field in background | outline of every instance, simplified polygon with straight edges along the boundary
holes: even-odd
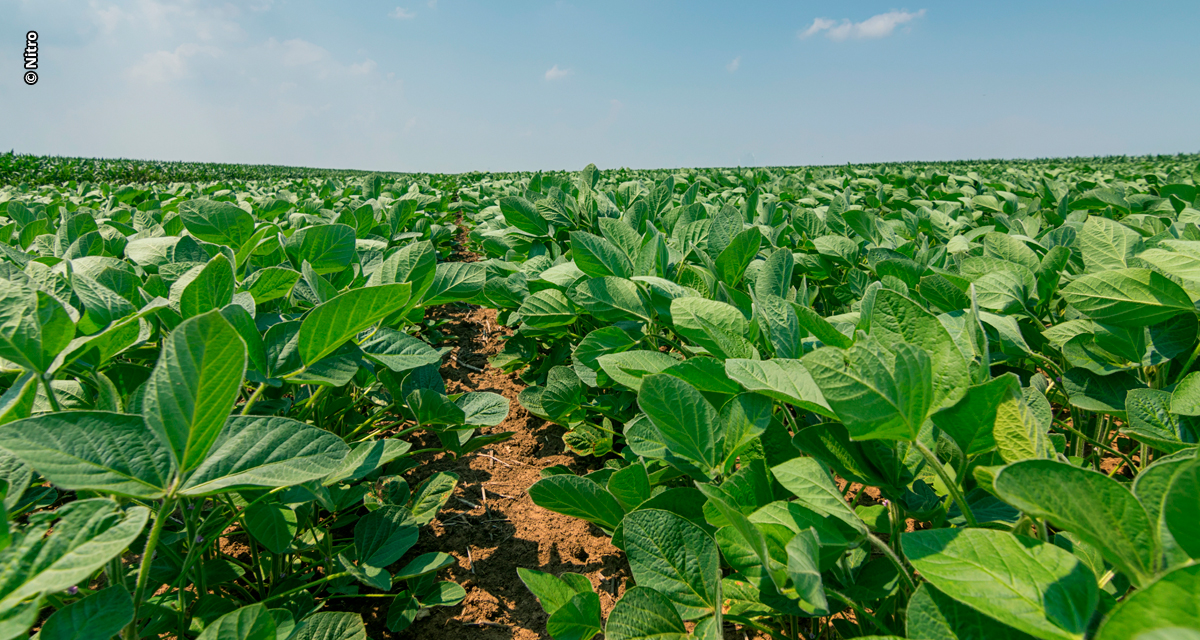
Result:
[[[297,638],[448,637],[591,639],[765,637],[1045,638],[1191,638],[1200,626],[1200,505],[1198,323],[1200,284],[1200,156],[1123,157],[817,167],[636,170],[445,175],[41,157],[0,154],[0,466],[4,526],[0,536],[0,636],[105,637]]]

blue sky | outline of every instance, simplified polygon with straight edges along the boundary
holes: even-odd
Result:
[[[405,171],[577,169],[592,161],[602,168],[831,164],[857,162],[1200,152],[1200,2],[923,2],[907,5],[876,2],[531,1],[397,0],[378,2],[139,0],[0,0],[0,53],[0,149],[42,154],[275,164]],[[39,83],[25,86],[20,55],[29,28],[40,34]]]

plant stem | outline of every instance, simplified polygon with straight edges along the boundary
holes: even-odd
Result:
[[[875,616],[868,612],[860,605],[853,601],[848,597],[837,591],[828,587],[823,588],[827,594],[842,602],[853,609],[859,615],[867,620],[884,634],[890,634],[891,630],[878,620]]]
[[[154,552],[168,517],[173,511],[177,500],[173,495],[166,499],[156,515],[154,524],[147,540],[140,566],[136,583],[133,604],[133,620],[125,627],[124,634],[127,640],[137,640],[138,613],[144,596]]]
[[[56,395],[49,381],[45,377],[38,375],[39,380],[43,386],[51,407],[54,412],[60,412],[61,408],[56,398]]]
[[[888,545],[872,533],[867,533],[868,541],[878,549],[894,564],[910,590],[910,593],[916,590],[916,586],[909,572],[900,558]]]
[[[183,565],[175,581],[171,586],[174,588],[182,588],[182,583],[195,560],[193,560],[193,555],[199,555],[196,550],[200,548],[200,545],[189,545],[187,553],[184,558]],[[266,499],[271,496],[288,488],[289,487],[278,487],[269,491],[246,505],[246,509]],[[239,512],[235,511],[233,517],[227,519],[225,522],[217,531],[225,532],[240,516]],[[210,517],[216,517],[215,508]],[[200,528],[203,529],[207,519],[201,524]]]
[[[308,589],[333,580],[352,575],[348,572],[340,572],[325,577],[276,595],[271,596],[261,601],[264,604],[271,601],[282,599]]]
[[[1173,383],[1176,384],[1188,373],[1198,356],[1200,356],[1200,342],[1198,342],[1195,348],[1178,374],[1177,374]]]
[[[1080,442],[1086,442],[1098,448],[1118,456],[1123,459],[1132,471],[1138,468],[1128,456],[1122,453],[1117,449],[1111,448],[1087,436],[1078,430],[1064,422],[1058,421],[1056,425],[1072,433],[1078,438]]]
[[[251,408],[265,389],[266,383],[260,383],[253,393],[246,402],[240,414],[242,416],[248,415]]]
[[[934,453],[917,440],[913,440],[913,444],[923,455],[946,486],[952,497],[959,507],[969,527],[974,527],[978,524],[970,507],[955,481],[951,479]]]

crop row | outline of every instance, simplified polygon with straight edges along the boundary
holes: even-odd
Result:
[[[426,308],[475,296],[485,281],[481,267],[445,261],[457,230],[444,193],[424,181],[387,182],[373,176],[344,185],[337,178],[160,185],[74,184],[4,190],[0,295],[0,372],[6,389],[0,404],[0,487],[4,510],[0,536],[0,638],[24,637],[36,623],[41,638],[195,636],[206,638],[349,638],[364,628],[359,614],[327,611],[329,602],[369,592],[388,595],[387,627],[402,631],[425,608],[455,604],[466,595],[461,586],[436,577],[455,560],[446,553],[411,554],[422,526],[432,520],[458,484],[453,473],[435,473],[409,485],[422,453],[462,455],[508,435],[480,436],[479,427],[499,425],[508,413],[508,401],[492,392],[448,395],[438,369],[444,352],[422,340]],[[419,450],[412,443],[419,431],[435,434]]]
[[[1200,399],[1196,304],[1200,288],[1200,171],[1194,158],[1142,161],[1007,163],[761,171],[695,170],[651,176],[587,169],[570,179],[544,175],[479,182],[472,237],[490,258],[483,295],[517,331],[493,365],[518,372],[532,385],[519,399],[526,410],[568,428],[564,442],[578,454],[604,457],[604,468],[581,477],[555,467],[528,491],[539,506],[594,523],[626,553],[635,583],[602,623],[596,596],[574,576],[522,575],[550,615],[548,633],[561,640],[604,632],[607,639],[715,637],[730,623],[777,638],[886,636],[926,639],[1175,637],[1200,627],[1200,461],[1195,460]]]

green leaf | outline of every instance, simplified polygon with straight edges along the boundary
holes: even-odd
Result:
[[[1200,420],[1187,411],[1194,411],[1200,415],[1200,386],[1194,384],[1200,380],[1193,379],[1193,374],[1184,378],[1174,391],[1181,396],[1180,410],[1175,410],[1173,393],[1157,389],[1132,389],[1127,394],[1125,403],[1128,422],[1120,427],[1121,433],[1166,452],[1175,452],[1195,445],[1200,428]]]
[[[524,584],[538,600],[544,611],[548,614],[552,614],[570,601],[579,592],[563,580],[551,574],[526,568],[520,567],[517,570],[518,575]]]
[[[393,578],[393,582],[401,580],[407,580],[438,571],[449,566],[457,564],[457,560],[452,555],[441,552],[430,552],[421,555],[407,563]]]
[[[1001,620],[1019,630],[1044,640],[1082,640],[1098,601],[1095,575],[1071,553],[1048,543],[1004,532],[981,529],[935,529],[902,534],[901,543],[905,556],[927,581],[947,595],[993,618]]]
[[[273,266],[256,271],[245,279],[242,285],[242,290],[250,293],[257,304],[260,304],[288,296],[301,277],[299,272],[286,267]]]
[[[1028,635],[951,598],[928,583],[922,583],[910,599],[905,613],[907,637],[913,640],[1030,640],[1033,636]]]
[[[301,271],[304,282],[308,289],[306,296],[311,296],[314,302],[319,304],[335,297],[338,293],[337,289],[324,278],[315,272],[309,263],[305,262],[301,264]]]
[[[501,212],[507,224],[533,236],[545,236],[549,233],[547,221],[539,214],[535,206],[526,199],[514,196],[500,198],[498,202]]]
[[[737,382],[748,391],[756,392],[830,418],[835,417],[809,372],[798,359],[775,358],[770,360],[758,360],[730,359],[725,361],[725,370],[729,378]]]
[[[255,223],[254,218],[250,213],[229,202],[195,199],[179,204],[179,213],[184,225],[193,236],[204,241],[228,246],[237,250],[253,236]]]
[[[871,443],[853,442],[844,426],[834,421],[802,428],[793,438],[793,444],[800,450],[820,460],[841,476],[866,485],[881,487],[889,484],[870,461]]]
[[[285,553],[290,546],[298,530],[296,511],[283,504],[263,501],[253,504],[244,510],[242,517],[248,531],[257,542],[276,555]]]
[[[29,417],[39,390],[38,377],[33,371],[25,371],[0,397],[0,426],[16,420]]]
[[[745,393],[733,397],[721,407],[719,424],[723,426],[724,450],[718,453],[724,458],[724,472],[730,472],[736,459],[769,428],[772,422],[772,412],[775,404],[769,399],[759,394]]]
[[[498,426],[508,417],[509,409],[509,401],[499,394],[488,392],[467,392],[458,398],[454,403],[462,410],[464,415],[463,422],[468,425],[487,426]]]
[[[78,328],[81,333],[88,335],[94,334],[134,312],[134,307],[123,297],[80,272],[76,272],[71,275],[72,288],[84,309],[83,315],[78,322]],[[201,272],[198,266],[193,274],[187,280]],[[47,311],[53,311],[52,305]],[[174,294],[173,299],[178,297]]]
[[[1069,531],[1101,550],[1106,559],[1127,575],[1135,585],[1145,586],[1157,571],[1160,552],[1153,527],[1144,508],[1128,489],[1103,474],[1065,463],[1049,460],[1029,460],[1008,465],[1000,471],[994,481],[994,488],[999,497],[1032,517],[1045,518],[1057,528]]]
[[[1095,321],[1125,327],[1142,327],[1157,324],[1183,313],[1195,313],[1195,308],[1188,294],[1178,285],[1159,273],[1146,269],[1122,269],[1081,276],[1062,290],[1062,296],[1072,306]]]
[[[360,349],[367,358],[382,365],[395,372],[404,372],[421,366],[441,364],[442,354],[420,339],[397,330],[381,327],[368,338],[359,344]]]
[[[1178,251],[1169,251],[1157,248],[1151,248],[1137,255],[1138,259],[1151,265],[1167,274],[1195,282],[1200,280],[1200,256],[1188,252]]]
[[[1049,429],[1052,422],[1048,405],[1040,392],[1034,391],[1037,396],[1026,396],[1022,390],[1004,397],[996,408],[996,417],[993,430],[997,451],[1006,463],[1035,458],[1053,458],[1056,453],[1049,437]],[[1040,419],[1026,401],[1026,397],[1032,399],[1041,398],[1045,413]]]
[[[566,296],[562,292],[555,289],[548,289],[532,294],[523,302],[518,312],[523,321],[533,328],[544,329],[573,324],[577,319],[577,313],[572,307]]]
[[[1145,387],[1137,379],[1127,372],[1123,372],[1102,376],[1081,368],[1072,368],[1063,374],[1063,386],[1069,395],[1070,403],[1076,407],[1090,411],[1109,413],[1119,418],[1124,418],[1126,408],[1125,401],[1128,393],[1132,390]]]
[[[447,502],[457,485],[459,478],[456,474],[449,472],[438,472],[432,475],[419,485],[413,497],[411,510],[413,517],[417,524],[424,525],[429,523],[435,518],[437,513]]]
[[[340,565],[357,582],[365,586],[382,591],[390,590],[393,580],[392,576],[384,569],[364,564],[358,565],[344,553],[340,553],[337,558]]]
[[[414,301],[423,299],[436,278],[437,266],[437,254],[431,242],[421,241],[408,244],[387,256],[381,264],[377,283],[373,274],[367,285],[381,284],[410,283],[412,287],[411,297]]]
[[[300,326],[298,348],[302,361],[309,366],[335,351],[361,331],[377,323],[391,314],[404,308],[409,300],[410,284],[394,284],[350,290],[316,307],[305,317]]]
[[[415,389],[407,399],[408,405],[418,423],[422,425],[459,425],[465,421],[465,413],[446,396],[431,389]]]
[[[236,304],[231,304],[219,310],[221,315],[234,329],[246,344],[248,364],[249,368],[263,375],[267,370],[266,356],[262,336],[259,332],[253,316],[243,307]]]
[[[621,523],[625,513],[616,499],[597,483],[590,479],[573,475],[554,475],[540,480],[529,488],[528,493],[533,502],[540,507],[552,511],[591,522],[609,531],[615,530]]]
[[[868,530],[865,524],[846,503],[843,494],[837,487],[826,468],[814,458],[796,457],[771,468],[772,475],[785,488],[798,498],[796,503],[825,517],[832,517],[845,523],[863,537],[867,536]]]
[[[827,614],[829,610],[819,564],[820,541],[814,528],[809,528],[797,533],[785,547],[788,556],[787,573],[798,596],[800,607],[815,614]]]
[[[1032,271],[1036,271],[1040,265],[1040,261],[1036,254],[1025,242],[1005,234],[993,232],[985,235],[983,239],[984,256],[1001,259],[1021,265]]]
[[[419,599],[420,603],[426,607],[441,606],[453,606],[462,602],[466,596],[466,591],[462,586],[456,583],[448,581],[438,581],[430,592],[420,592]]]
[[[798,318],[792,304],[772,294],[758,295],[755,302],[756,310],[760,319],[760,323],[767,333],[773,350],[777,358],[796,358],[803,354],[802,339],[806,334],[800,326]]]
[[[359,519],[354,528],[354,542],[358,560],[361,564],[380,568],[384,568],[400,559],[417,541],[419,531],[418,524],[406,508],[394,506],[382,506]]]
[[[1200,372],[1194,372],[1185,376],[1176,386],[1170,397],[1169,411],[1175,414],[1192,417],[1200,416]]]
[[[791,282],[794,266],[794,257],[791,250],[784,249],[772,252],[756,275],[754,290],[756,295],[761,298],[770,295],[786,299]]]
[[[568,289],[567,294],[570,300],[601,321],[612,322],[623,320],[650,321],[651,313],[641,296],[637,286],[633,281],[616,277],[603,277],[577,281]]]
[[[1163,505],[1162,518],[1179,547],[1193,559],[1200,559],[1200,462],[1193,462],[1189,465],[1179,470],[1171,484]]]
[[[48,371],[58,353],[67,347],[73,337],[74,325],[61,303],[46,293],[29,289],[9,280],[0,279],[0,357],[13,362],[24,368],[42,373]]]
[[[287,240],[284,249],[297,271],[306,260],[315,272],[320,275],[339,272],[348,267],[357,259],[354,228],[343,224],[322,224],[297,230]]]
[[[646,376],[659,373],[680,364],[680,360],[659,351],[639,350],[631,350],[624,352],[599,356],[597,361],[603,371],[611,377],[613,381],[636,391],[640,390],[643,381]]]
[[[481,263],[455,263],[441,263],[436,266],[433,279],[421,300],[421,304],[426,307],[453,302],[467,301],[473,298],[483,290],[486,280],[486,272]]]
[[[584,593],[577,593],[568,602],[551,614],[547,622],[547,631],[554,640],[589,640],[601,631],[601,609],[599,596],[591,591]]]
[[[9,452],[30,466],[56,486],[71,491],[91,490],[137,498],[154,499],[164,495],[169,484],[173,465],[169,446],[150,431],[140,417],[106,412],[71,411],[47,414],[10,423],[0,427],[0,448]]]
[[[707,473],[715,469],[718,463],[716,446],[718,438],[717,412],[698,390],[680,379],[661,373],[644,377],[638,396],[638,404],[661,435],[670,453],[681,457],[698,466]]]
[[[944,312],[952,312],[970,308],[970,298],[947,278],[939,274],[933,274],[920,278],[918,289],[921,296],[927,300],[940,310]]]
[[[651,483],[645,465],[637,463],[618,470],[611,475],[607,483],[607,491],[614,496],[624,510],[631,511],[651,497]]]
[[[389,606],[386,624],[389,630],[398,633],[408,628],[415,620],[421,608],[420,604],[412,594],[407,591],[402,591],[394,598]]]
[[[594,278],[613,276],[626,279],[634,275],[631,261],[614,245],[604,238],[582,231],[574,231],[570,233],[571,241],[571,256],[578,268],[587,275]]]
[[[667,597],[684,620],[691,620],[712,613],[719,602],[720,561],[716,543],[703,529],[674,513],[656,509],[644,509],[628,514],[623,521],[624,541],[632,574],[638,585],[653,589]]]
[[[165,340],[165,345],[152,374],[146,384],[143,399],[143,415],[148,426],[171,447],[175,462],[184,473],[193,469],[203,461],[221,432],[242,384],[247,360],[245,344],[234,328],[215,310],[183,321]]]
[[[149,508],[137,506],[122,510],[114,500],[98,498],[72,501],[56,511],[53,532],[44,537],[49,524],[45,519],[25,531],[21,539],[4,551],[5,565],[21,570],[0,572],[0,611],[6,610],[25,599],[66,589],[77,584],[129,547],[143,530],[150,514]]]
[[[995,443],[994,430],[1001,404],[1021,402],[1020,381],[1014,374],[1008,373],[979,385],[969,387],[965,395],[955,404],[933,414],[931,418],[936,426],[952,438],[967,455],[975,455],[994,449]]]
[[[1128,259],[1140,251],[1142,244],[1141,236],[1122,224],[1101,216],[1089,216],[1079,235],[1078,243],[1087,272],[1092,273],[1123,269],[1128,266]]]
[[[178,291],[178,304],[180,316],[187,319],[215,309],[219,310],[232,302],[235,285],[233,269],[227,258],[222,254],[218,254],[191,278],[183,277],[172,286],[172,299],[176,299],[176,288],[183,284]]]
[[[47,619],[41,628],[38,637],[43,640],[86,640],[90,638],[111,638],[133,619],[133,602],[128,591],[123,586],[113,586],[101,590],[81,600],[72,603],[58,610]]]
[[[944,325],[932,314],[910,299],[893,291],[885,289],[876,294],[870,313],[870,334],[883,345],[892,345],[900,341],[920,347],[929,354],[932,365],[934,398],[932,407],[939,408],[955,401],[963,392],[963,388],[970,382],[967,364]]]
[[[188,496],[210,495],[236,487],[286,487],[321,478],[337,469],[350,450],[338,435],[285,417],[263,416],[241,416],[230,418],[214,444],[209,455],[184,483],[179,493]]]
[[[626,591],[610,613],[604,630],[606,640],[687,640],[691,637],[687,630],[681,617],[667,597],[651,588],[636,586]]]
[[[805,356],[802,361],[812,376],[827,402],[855,439],[889,439],[914,440],[934,402],[932,365],[928,353],[919,347],[908,344],[894,345],[894,353],[874,342],[861,340],[846,351],[830,347],[819,349]]]
[[[238,609],[222,616],[208,625],[196,640],[276,640],[276,627],[274,619],[263,604],[253,604]]]
[[[693,297],[672,299],[670,310],[676,331],[682,336],[722,358],[757,358],[759,354],[747,338],[750,334],[750,324],[736,307],[717,301]]]
[[[814,335],[823,345],[846,349],[853,345],[853,340],[839,331],[835,327],[809,307],[798,305],[793,305],[801,326]]]
[[[44,602],[40,597],[17,604],[4,610],[0,611],[0,638],[7,640],[13,640],[28,637],[28,632],[40,618],[40,612]]]
[[[1160,577],[1156,581],[1124,598],[1112,611],[1100,626],[1095,638],[1099,640],[1124,640],[1136,638],[1144,638],[1143,634],[1154,630],[1175,628],[1192,629],[1200,628],[1200,600],[1195,597],[1200,591],[1200,564],[1195,564],[1174,570]]]
[[[367,640],[366,630],[361,615],[356,613],[336,612],[320,612],[311,615],[304,619],[293,634],[288,640]]]
[[[763,236],[756,226],[741,232],[734,236],[727,247],[722,250],[715,260],[716,272],[720,280],[731,287],[736,286],[744,276],[746,269],[757,254]]]
[[[1167,567],[1175,566],[1187,561],[1188,556],[1181,549],[1162,516],[1172,483],[1176,477],[1191,464],[1194,458],[1194,451],[1162,457],[1140,471],[1133,483],[1132,491],[1146,510],[1150,522],[1154,523],[1163,551],[1163,564]]]
[[[781,531],[789,538],[795,535],[783,527],[764,530],[756,525],[739,509],[734,499],[723,487],[697,482],[697,489],[709,500],[705,505],[706,512],[712,508],[729,526],[717,531],[717,538],[722,554],[734,569],[743,573],[751,573],[758,577],[768,577],[775,589],[790,596],[786,552],[782,548],[783,544],[771,533]],[[728,535],[731,530],[736,535]],[[779,551],[774,556],[772,551]]]

